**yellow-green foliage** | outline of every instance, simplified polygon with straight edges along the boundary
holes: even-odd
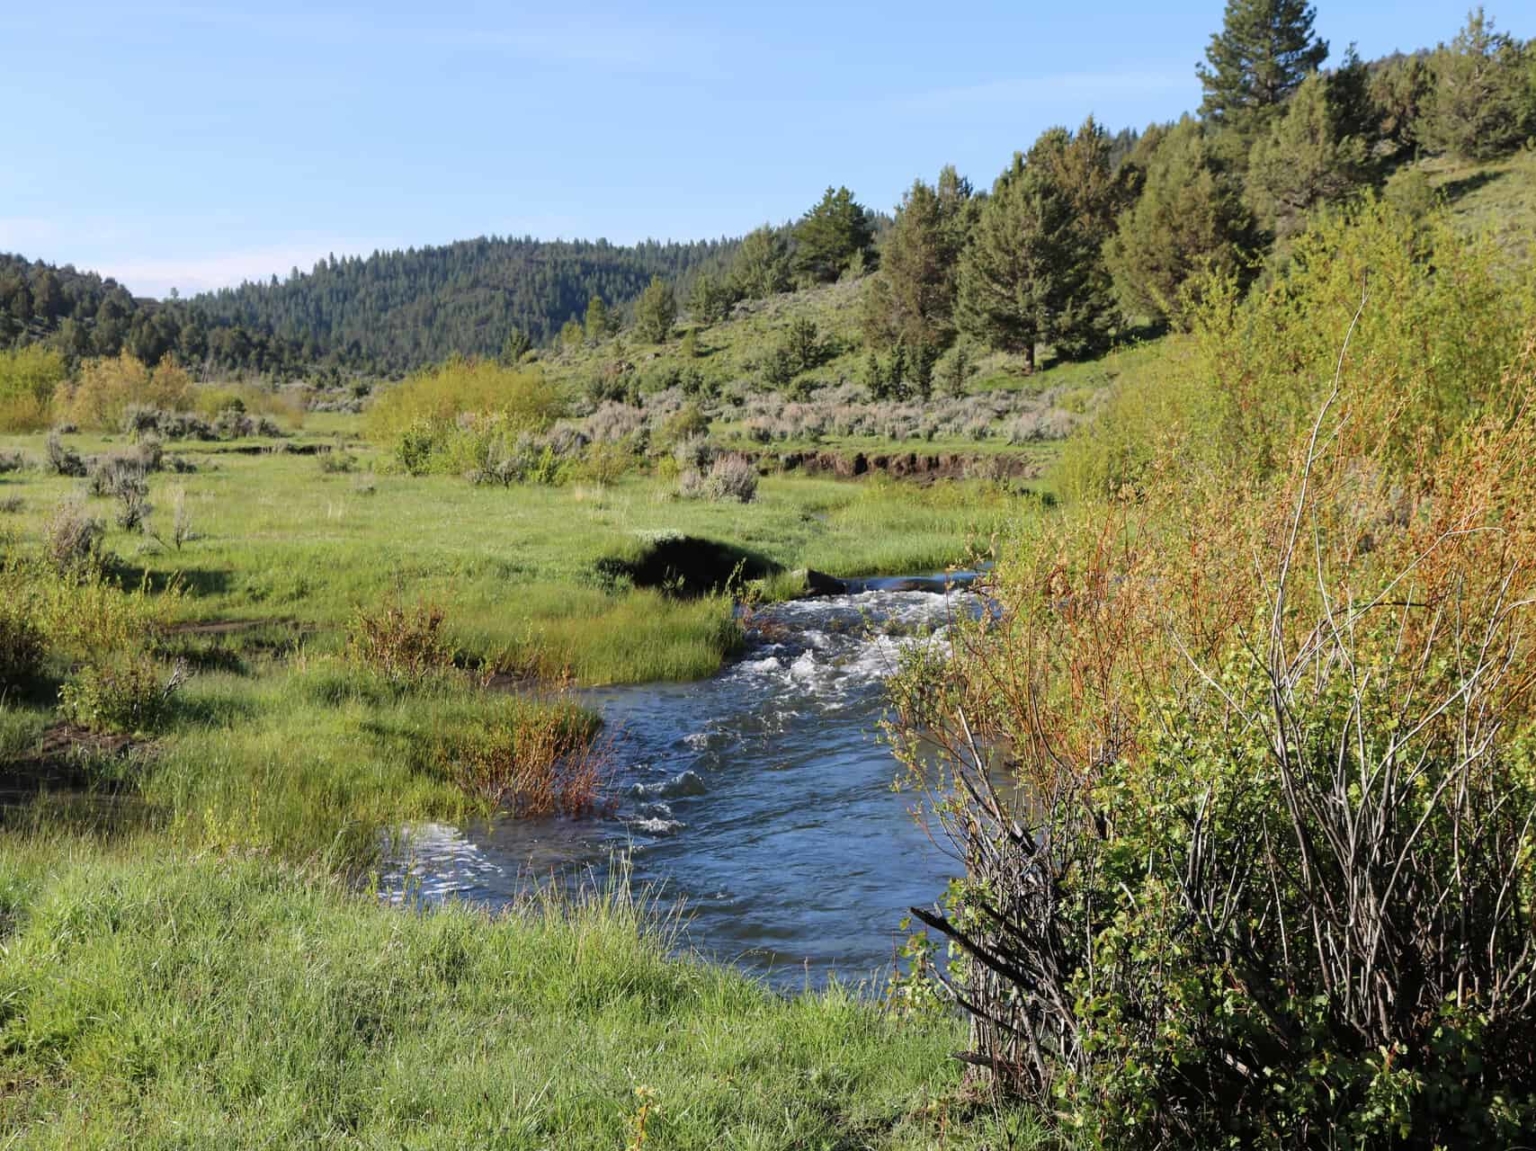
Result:
[[[513,429],[531,430],[544,427],[565,411],[563,394],[537,370],[506,367],[494,361],[455,358],[440,366],[418,373],[379,397],[368,413],[365,429],[375,442],[385,443],[396,440],[416,425],[425,424],[437,430],[450,428],[461,413],[496,418]]]
[[[80,427],[105,431],[118,431],[129,406],[138,405],[168,410],[189,410],[193,407],[194,391],[189,375],[169,356],[153,370],[124,350],[118,357],[87,361],[81,365],[78,381],[61,394],[58,415]]]
[[[0,350],[0,432],[25,432],[38,430],[48,425],[50,408],[55,392],[67,374],[62,354],[34,345],[8,350]]]
[[[1350,360],[1362,366],[1373,410],[1393,413],[1391,455],[1399,462],[1436,449],[1481,410],[1520,344],[1523,325],[1536,308],[1536,278],[1530,269],[1511,277],[1497,245],[1485,236],[1468,240],[1443,212],[1420,220],[1384,202],[1370,202],[1353,212],[1326,218],[1295,243],[1289,265],[1270,287],[1241,302],[1233,290],[1213,290],[1196,316],[1191,338],[1166,343],[1161,367],[1140,374],[1110,401],[1101,420],[1082,429],[1064,452],[1060,475],[1063,490],[1073,494],[1104,493],[1141,480],[1156,458],[1185,469],[1254,470],[1264,475],[1283,461],[1297,429],[1329,388],[1347,333]]]
[[[291,430],[303,428],[306,412],[303,395],[290,392],[279,392],[251,384],[222,382],[198,387],[194,390],[193,403],[196,411],[210,419],[231,408],[255,415],[282,420]]]

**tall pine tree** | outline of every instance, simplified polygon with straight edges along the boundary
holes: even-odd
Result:
[[[1019,352],[1032,370],[1040,344],[1051,344],[1066,359],[1092,352],[1105,341],[1116,314],[1100,251],[1101,235],[1083,223],[1081,189],[1063,180],[1064,154],[1072,147],[1073,135],[1057,128],[1044,134],[1026,157],[1016,157],[1014,165],[997,180],[993,192],[982,207],[960,265],[957,316],[961,330],[997,348]]]
[[[1212,35],[1206,54],[1207,63],[1196,68],[1205,92],[1199,112],[1221,127],[1231,129],[1247,140],[1265,128],[1277,109],[1297,90],[1306,76],[1321,67],[1328,54],[1328,44],[1314,34],[1315,9],[1304,0],[1227,0],[1222,31]]]
[[[882,242],[881,269],[870,282],[864,299],[864,333],[872,347],[887,348],[903,342],[915,348],[944,348],[953,340],[957,265],[975,215],[976,204],[970,184],[951,167],[943,169],[936,187],[918,179],[904,196],[893,225]]]

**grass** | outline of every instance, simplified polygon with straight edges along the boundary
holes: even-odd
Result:
[[[646,1101],[643,1145],[660,1148],[921,1147],[1029,1147],[1039,1139],[1027,1116],[960,1102],[952,1051],[964,1030],[952,1017],[896,1019],[844,989],[783,999],[736,972],[670,956],[669,918],[620,889],[562,903],[546,898],[498,919],[460,906],[412,915],[355,895],[325,876],[256,857],[166,855],[149,845],[55,841],[0,847],[0,1138],[12,1147],[237,1146],[612,1148],[641,1146],[637,1124]]]
[[[1523,257],[1536,230],[1536,151],[1524,150],[1504,159],[1486,163],[1475,163],[1443,157],[1423,162],[1422,166],[1432,185],[1445,196],[1453,214],[1469,232],[1489,231],[1517,262]]]
[[[631,550],[637,535],[672,531],[750,550],[785,568],[812,566],[845,575],[932,570],[965,559],[968,549],[1035,505],[985,483],[943,483],[924,489],[892,483],[768,477],[752,504],[679,500],[671,482],[636,475],[611,485],[476,487],[452,476],[367,475],[323,474],[315,457],[286,454],[207,454],[195,445],[174,445],[200,466],[195,474],[154,476],[150,498],[168,516],[171,488],[182,488],[195,537],[178,552],[113,527],[107,539],[131,583],[146,577],[159,587],[178,579],[185,590],[174,611],[183,626],[235,621],[280,625],[318,650],[334,649],[340,629],[355,609],[389,596],[446,604],[451,638],[473,657],[499,663],[506,671],[569,676],[590,684],[695,678],[713,673],[738,640],[728,600],[677,600],[652,591],[607,588],[593,574],[598,561]],[[28,470],[0,479],[0,494],[20,494],[24,507],[5,521],[22,539],[36,539],[47,516],[80,483]],[[41,437],[12,437],[1,445],[41,454]],[[271,641],[269,632],[230,634],[226,642]],[[385,464],[380,453],[360,448],[361,466]],[[69,438],[85,454],[101,449],[97,439]],[[92,500],[94,513],[111,522],[108,502]]]

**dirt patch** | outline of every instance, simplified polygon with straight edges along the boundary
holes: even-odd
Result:
[[[840,478],[858,478],[877,473],[900,479],[930,482],[942,479],[986,478],[991,479],[1038,479],[1043,471],[1040,462],[1022,454],[998,453],[922,453],[916,452],[870,453],[857,452],[849,454],[832,451],[796,452],[784,453],[761,452],[754,458],[758,466],[810,475],[828,475]]]
[[[47,729],[37,747],[30,752],[0,766],[0,802],[11,801],[44,791],[83,790],[97,782],[84,766],[89,762],[125,758],[143,747],[126,735],[94,732],[69,723],[59,723]]]

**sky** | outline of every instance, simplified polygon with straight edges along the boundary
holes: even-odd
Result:
[[[952,162],[982,188],[1047,126],[1079,124],[1090,112],[1111,129],[1173,118],[1201,100],[1194,68],[1222,17],[1222,0],[1017,0],[1013,3],[668,3],[632,4],[246,0],[172,3],[84,0],[59,6],[0,0],[0,249],[114,276],[139,295],[185,294],[308,268],[321,257],[431,244],[489,234],[546,238],[691,239],[733,235],[800,215],[828,184],[847,184],[866,205],[889,211],[913,180]],[[1338,54],[1353,40],[1365,58],[1451,39],[1465,14],[1449,0],[1322,0],[1316,28]],[[1507,5],[1500,27],[1521,36],[1536,35],[1526,1]]]

